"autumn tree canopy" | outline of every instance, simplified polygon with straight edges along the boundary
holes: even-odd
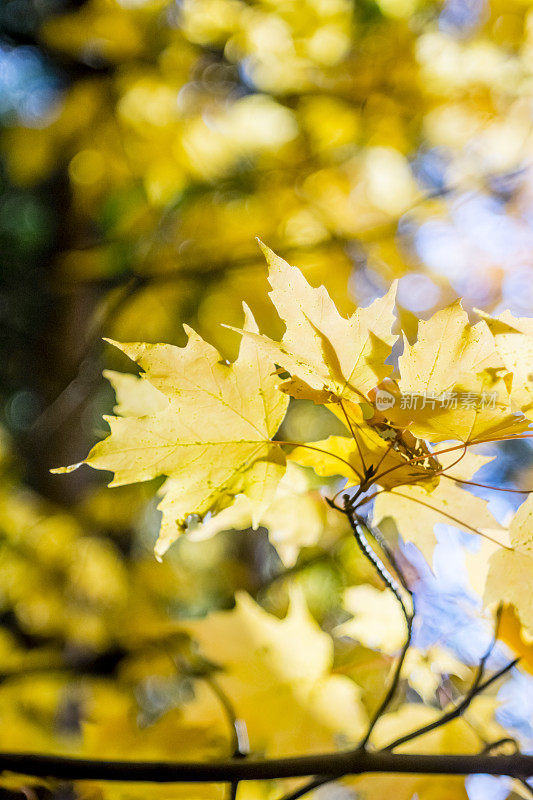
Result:
[[[435,800],[531,797],[533,732],[532,461],[533,382],[531,133],[533,9],[527,0],[180,0],[7,0],[0,11],[0,237],[4,257],[0,283],[0,675],[0,763],[4,792],[44,800],[67,793],[78,800],[153,798],[295,800],[298,796]]]

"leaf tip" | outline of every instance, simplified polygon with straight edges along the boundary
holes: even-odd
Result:
[[[393,297],[396,298],[399,283],[399,279],[395,278],[391,283],[388,291],[387,294],[389,294]]]
[[[270,259],[275,255],[273,251],[258,237],[256,237],[256,241],[263,254],[268,262],[270,262]]]
[[[102,337],[102,340],[107,343],[117,348],[122,350],[123,349],[123,345],[119,342],[110,338],[106,337]]]
[[[243,335],[244,331],[243,329],[240,329],[234,326],[224,323],[220,323],[223,328],[233,331],[241,335]]]
[[[243,330],[249,332],[258,333],[259,329],[256,322],[253,314],[250,308],[247,303],[243,301],[242,305],[244,313],[244,321]]]
[[[80,467],[84,463],[83,461],[72,465],[64,466],[59,467],[50,469],[50,473],[55,474],[66,474],[74,471]]]
[[[187,336],[189,342],[203,342],[202,338],[197,332],[197,331],[187,324],[183,322],[183,329]]]

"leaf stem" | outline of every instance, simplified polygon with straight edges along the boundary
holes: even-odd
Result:
[[[329,456],[332,458],[336,459],[344,464],[358,477],[359,481],[363,482],[363,476],[345,459],[333,453],[306,443],[302,443],[284,440],[275,439],[273,440],[266,440],[267,442],[277,444],[298,447],[300,447],[318,452]]]
[[[533,489],[531,490],[524,490],[494,486],[482,483],[469,480],[464,480],[442,472],[442,476],[446,478],[454,481],[460,483],[490,490],[495,491],[507,492],[514,493],[525,494],[529,494],[533,493]]]
[[[412,497],[408,495],[404,495],[394,489],[383,489],[363,501],[365,503],[380,493],[387,492],[400,497],[411,501],[429,509],[445,517],[455,523],[459,527],[470,531],[492,542],[500,547],[509,551],[513,551],[513,547],[506,545],[480,530],[475,528],[462,520],[417,498]]]
[[[437,456],[460,449],[481,444],[494,443],[508,441],[521,440],[529,438],[533,438],[533,433],[528,434],[524,433],[522,434],[515,434],[505,437],[494,437],[461,443],[461,444],[452,446],[444,449],[435,451],[430,454],[432,456]],[[409,461],[415,462],[428,457],[423,455],[421,456],[414,457]]]
[[[374,479],[376,483],[380,483],[380,479],[389,474],[395,471],[413,463],[422,457],[414,457],[406,460],[405,464],[396,465],[375,476]],[[444,473],[444,469],[450,469],[462,460],[462,459],[466,453],[466,446],[463,446],[463,452],[457,460],[447,467],[432,472],[428,470],[428,477],[436,477]],[[411,481],[405,483],[414,483],[423,481],[423,476],[418,476]],[[430,453],[423,456],[424,459],[435,457],[436,453]]]
[[[340,406],[353,439],[356,445],[358,452],[363,468],[363,473],[366,474],[367,470],[363,454],[360,443],[355,434],[351,421],[343,403],[342,399],[340,399]],[[361,481],[363,480],[361,477]]]

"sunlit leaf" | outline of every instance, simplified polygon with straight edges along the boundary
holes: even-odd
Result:
[[[161,490],[163,497],[159,507],[164,514],[156,550],[161,556],[183,530],[187,516],[222,509],[238,493],[245,493],[252,502],[254,527],[272,499],[276,486],[284,471],[284,457],[280,447],[270,442],[284,416],[288,400],[278,389],[279,380],[261,360],[253,338],[245,337],[237,360],[232,366],[222,363],[219,353],[190,329],[188,345],[182,349],[166,345],[130,344],[117,345],[144,369],[144,379],[153,386],[153,391],[139,391],[136,383],[133,399],[128,395],[128,401],[136,411],[145,402],[147,415],[106,418],[111,428],[111,436],[95,446],[84,462],[97,469],[111,470],[115,473],[111,485],[116,486],[164,475],[168,477]],[[247,329],[256,330],[253,319],[247,311]],[[161,402],[154,392],[161,392]]]

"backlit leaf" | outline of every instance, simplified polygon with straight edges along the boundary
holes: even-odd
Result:
[[[236,494],[244,493],[252,502],[254,527],[271,500],[284,470],[284,456],[279,446],[270,442],[285,415],[288,399],[278,390],[279,380],[261,358],[253,337],[244,337],[238,359],[231,366],[222,362],[219,353],[188,328],[189,341],[185,348],[137,343],[116,345],[144,370],[142,381],[148,381],[152,388],[147,392],[135,378],[126,379],[135,389],[123,400],[124,379],[111,378],[119,388],[119,406],[121,411],[125,402],[136,412],[146,407],[146,414],[106,418],[111,428],[110,436],[95,446],[84,462],[95,468],[114,471],[111,487],[146,480],[162,475],[168,476],[160,491],[163,497],[159,507],[163,515],[156,551],[161,556],[183,530],[188,515],[216,511],[228,505]],[[251,313],[246,309],[246,330],[257,331]]]

